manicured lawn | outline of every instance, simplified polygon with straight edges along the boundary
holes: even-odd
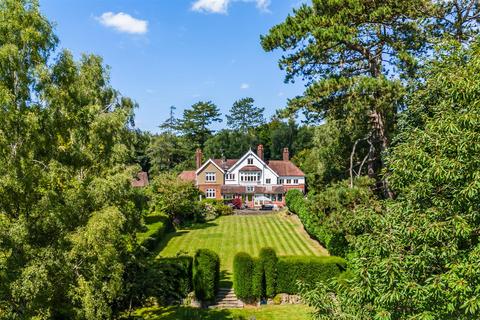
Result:
[[[136,310],[135,316],[147,320],[215,320],[228,319],[249,320],[253,317],[257,320],[307,320],[311,318],[310,314],[312,310],[308,307],[303,305],[292,305],[270,306],[271,305],[255,308],[233,309],[197,309],[185,307],[146,308]]]
[[[221,269],[225,272],[224,277],[229,278],[232,270],[233,260],[236,253],[244,251],[256,257],[262,247],[272,247],[276,250],[278,255],[327,255],[326,251],[317,243],[309,238],[301,229],[300,222],[289,216],[279,213],[265,215],[253,216],[223,216],[209,223],[198,225],[189,229],[181,230],[167,235],[159,248],[159,257],[174,256],[179,252],[193,254],[197,248],[208,248],[218,253],[221,260]]]

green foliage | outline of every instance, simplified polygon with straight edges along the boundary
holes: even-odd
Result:
[[[215,219],[216,218],[220,216],[224,216],[233,214],[233,208],[232,208],[224,203],[223,200],[207,199],[203,199],[201,202],[202,212],[203,210],[203,216],[206,221]]]
[[[164,172],[171,170],[183,169],[186,163],[188,168],[189,167],[193,166],[193,149],[191,144],[189,144],[187,139],[170,132],[165,132],[152,137],[146,152],[150,160],[151,168],[150,172],[152,176],[158,175]]]
[[[324,282],[339,275],[345,268],[345,260],[338,257],[316,257],[292,256],[290,257],[280,257],[277,264],[277,270],[278,274],[277,279],[277,284],[276,293],[282,293],[295,294],[299,293],[299,282],[309,285],[313,285],[319,282]]]
[[[253,277],[255,265],[254,259],[248,254],[244,252],[240,252],[235,255],[233,265],[233,284],[235,293],[238,298],[245,301],[251,301],[255,296],[253,290]]]
[[[189,221],[197,221],[201,220],[201,209],[199,200],[201,194],[197,187],[192,182],[179,180],[176,175],[171,173],[165,173],[154,178],[150,185],[151,201],[156,211],[163,212],[168,215],[173,223],[177,225]]]
[[[160,303],[167,304],[174,302],[178,302],[189,294],[193,288],[192,284],[193,274],[192,265],[193,267],[193,258],[189,256],[179,256],[172,258],[162,258],[158,260],[159,272],[165,277],[164,281],[155,283],[154,286],[162,290],[162,296],[156,295],[155,296]],[[165,285],[171,289],[167,292],[164,291]]]
[[[124,282],[125,271],[132,258],[131,250],[136,247],[135,235],[140,226],[144,205],[140,191],[131,189],[131,179],[140,170],[135,153],[135,134],[132,129],[135,102],[123,96],[110,86],[108,71],[99,56],[85,55],[77,62],[69,51],[56,51],[57,37],[53,34],[51,25],[40,13],[37,1],[0,0],[0,9],[0,183],[0,313],[2,318],[41,319],[63,318],[108,319],[114,317],[128,285]]]
[[[213,131],[210,127],[211,124],[222,121],[219,109],[215,104],[210,101],[206,102],[198,102],[191,106],[191,108],[184,110],[182,118],[178,120],[178,129],[185,137],[189,142],[194,143],[192,146],[203,147],[208,138],[212,135]]]
[[[193,286],[197,299],[204,301],[213,301],[217,292],[220,278],[220,260],[218,255],[213,251],[206,249],[200,249],[195,253],[193,265]]]
[[[139,243],[147,249],[152,250],[158,245],[165,235],[168,230],[170,223],[168,216],[162,213],[155,212],[144,217],[145,226],[146,231],[137,233],[137,238]]]
[[[354,184],[352,188],[349,181],[342,181],[329,186],[319,193],[310,195],[308,200],[304,198],[303,194],[297,190],[290,190],[286,196],[286,203],[289,209],[298,215],[308,233],[322,243],[331,254],[345,256],[351,249],[348,240],[350,237],[361,234],[367,229],[365,222],[358,218],[361,216],[358,211],[365,207],[373,208],[371,215],[375,215],[377,209],[380,210],[380,204],[378,204],[371,189],[373,181],[365,177],[361,177],[354,180]]]
[[[262,266],[264,275],[265,283],[265,293],[266,297],[273,297],[276,292],[277,268],[277,263],[278,259],[275,250],[272,248],[261,248],[259,255],[259,262]]]
[[[477,292],[480,276],[478,266],[480,255],[478,240],[478,226],[480,222],[478,207],[480,191],[479,177],[480,116],[478,103],[480,96],[480,46],[476,42],[469,49],[450,45],[437,52],[435,60],[429,63],[423,72],[423,79],[419,80],[409,100],[411,113],[415,118],[403,126],[397,144],[388,154],[389,180],[398,197],[395,201],[383,201],[381,215],[372,214],[373,208],[365,208],[357,212],[363,217],[370,217],[366,222],[369,226],[368,231],[351,239],[354,248],[349,264],[351,274],[348,281],[338,280],[304,293],[304,298],[319,311],[318,319],[329,319],[333,317],[340,319],[475,319],[480,317],[480,301]]]
[[[256,107],[254,105],[255,102],[253,98],[244,98],[234,102],[233,106],[230,110],[230,114],[226,116],[227,120],[227,125],[234,130],[246,133],[251,129],[252,129],[263,124],[265,121],[263,114],[264,112],[264,108]]]

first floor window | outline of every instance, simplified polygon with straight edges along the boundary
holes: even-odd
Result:
[[[294,184],[298,184],[299,182],[299,180],[298,179],[294,179],[293,182]]]
[[[283,184],[284,183],[284,179],[280,178],[279,180],[279,184]]]
[[[216,180],[216,173],[214,172],[206,172],[205,181],[208,182],[215,182]]]
[[[291,184],[291,179],[286,179],[286,184]]]
[[[231,173],[226,175],[226,180],[235,180],[235,174]]]
[[[271,184],[271,179],[266,179],[266,184]]]
[[[206,198],[213,199],[211,198],[216,198],[216,190],[214,189],[206,189]]]

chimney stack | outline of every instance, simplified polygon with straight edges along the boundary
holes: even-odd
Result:
[[[257,154],[259,158],[263,161],[264,161],[264,148],[262,144],[260,144],[259,146],[258,144],[257,150]]]
[[[199,147],[196,151],[195,155],[196,165],[196,169],[199,169],[202,165],[202,158],[203,154],[201,149]]]
[[[289,150],[288,148],[284,148],[283,151],[283,161],[289,161]]]

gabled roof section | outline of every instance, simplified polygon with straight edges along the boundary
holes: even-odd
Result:
[[[234,166],[238,159],[213,159],[214,162],[223,169],[226,170],[227,170],[233,166]]]
[[[294,164],[290,161],[278,160],[271,160],[268,164],[270,168],[274,171],[280,176],[293,176],[304,177],[305,175],[301,169],[300,169]]]
[[[259,157],[258,156],[257,154],[250,149],[250,150],[243,155],[233,166],[228,169],[228,171],[230,171],[232,170],[242,163],[248,156],[252,156],[262,163],[265,166],[269,168],[273,171],[274,174],[278,176],[278,174],[271,168],[269,166],[266,162]]]
[[[195,173],[197,174],[203,170],[209,163],[211,163],[215,166],[223,173],[225,172],[214,160],[210,158],[211,159],[209,159],[198,169],[197,169]]]

